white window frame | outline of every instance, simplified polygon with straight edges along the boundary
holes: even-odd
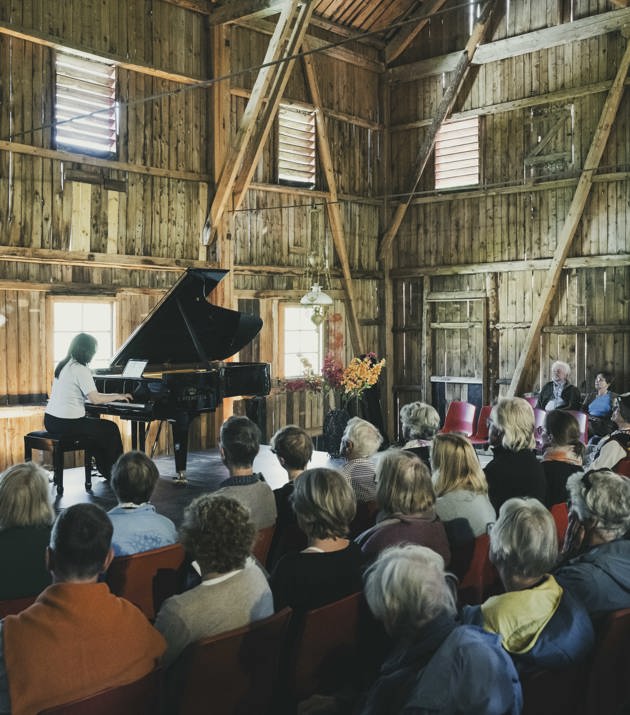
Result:
[[[315,111],[284,105],[280,105],[278,112],[278,182],[282,184],[310,188],[314,188],[316,183],[316,123]]]
[[[59,149],[106,157],[116,156],[118,140],[118,105],[116,99],[116,67],[111,62],[89,55],[64,49],[55,51],[55,112],[54,145]]]
[[[312,331],[317,335],[318,351],[315,359],[311,359],[311,352],[306,355],[311,363],[314,375],[320,375],[323,363],[324,351],[324,335],[323,324],[315,325],[310,319],[314,307],[291,303],[280,303],[280,318],[279,322],[280,328],[280,362],[279,369],[283,378],[295,378],[303,376],[304,371],[301,367],[297,373],[287,371],[287,355],[299,357],[303,354],[299,349],[294,349],[289,344],[294,333],[287,330],[286,325],[286,311],[291,310],[300,311],[304,314],[300,321],[304,328],[303,332]]]
[[[443,190],[478,185],[480,181],[480,159],[479,142],[480,120],[479,115],[465,119],[445,121],[440,128],[436,136],[435,147],[435,190]]]

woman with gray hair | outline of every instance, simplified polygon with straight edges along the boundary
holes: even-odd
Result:
[[[295,482],[292,502],[298,525],[307,538],[308,547],[297,553],[287,553],[279,560],[272,573],[270,581],[276,610],[289,606],[297,610],[303,611],[315,609],[361,590],[362,556],[359,547],[348,539],[349,526],[356,513],[356,500],[352,489],[345,478],[335,470],[323,468],[306,469]]]
[[[430,445],[440,426],[440,417],[434,407],[426,403],[416,401],[403,406],[400,411],[400,419],[402,427],[402,434],[404,442],[403,449],[408,450],[420,457],[426,465],[430,468]]]
[[[493,408],[489,420],[489,437],[493,452],[493,458],[484,469],[487,482],[490,501],[497,512],[505,501],[513,497],[533,497],[545,504],[546,498],[546,482],[543,468],[537,459],[534,450],[535,445],[534,432],[535,423],[533,410],[530,404],[521,397],[501,398]]]
[[[386,549],[365,574],[365,596],[370,609],[397,645],[382,667],[378,679],[368,693],[359,711],[361,715],[391,715],[409,712],[430,712],[435,714],[461,712],[470,715],[518,715],[522,706],[522,695],[518,676],[510,659],[501,647],[497,636],[469,626],[458,625],[455,619],[456,610],[453,594],[445,579],[443,559],[431,550],[421,546],[409,545]]]
[[[37,595],[51,583],[51,576],[45,563],[45,554],[50,538],[51,527],[55,517],[50,497],[50,490],[47,473],[33,462],[27,462],[10,467],[0,475],[0,600],[13,599]]]
[[[377,428],[369,422],[358,417],[353,417],[348,422],[342,437],[340,454],[348,460],[341,470],[342,474],[347,478],[356,495],[357,501],[365,502],[374,500],[376,494],[375,473],[375,467],[372,458],[380,447],[383,441],[383,437]]]
[[[510,653],[519,669],[524,671],[542,668],[562,668],[580,662],[586,658],[594,644],[594,633],[590,619],[581,601],[562,588],[550,573],[557,561],[558,549],[556,526],[550,512],[536,499],[513,498],[504,503],[490,534],[490,560],[497,569],[507,593],[489,598],[482,606],[465,606],[462,613],[463,622],[477,625],[500,636],[504,648]]]
[[[415,455],[401,449],[390,449],[381,456],[376,471],[377,490],[376,499],[380,509],[375,526],[363,532],[356,540],[367,559],[371,561],[385,548],[403,543],[408,543],[426,546],[438,553],[446,563],[450,563],[451,554],[448,540],[444,525],[438,517],[434,509],[435,497],[430,474],[425,464]]]
[[[630,541],[623,538],[630,529],[630,480],[605,469],[570,475],[567,486],[570,498],[570,523],[563,551],[571,558],[555,572],[558,583],[582,600],[594,621],[598,622],[603,615],[612,611],[630,607]]]

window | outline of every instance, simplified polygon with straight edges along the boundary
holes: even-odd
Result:
[[[315,112],[302,110],[281,106],[279,110],[278,169],[278,179],[280,183],[315,188],[316,157]]]
[[[55,120],[54,140],[57,148],[83,152],[102,156],[115,154],[117,142],[117,107],[115,95],[115,66],[104,61],[57,50],[55,59],[56,75]]]
[[[113,301],[84,301],[60,299],[53,299],[53,364],[55,365],[66,356],[71,341],[78,332],[86,332],[95,337],[98,343],[96,354],[90,365],[91,368],[108,367],[114,352],[114,324],[115,314]]]
[[[479,183],[479,116],[467,119],[444,122],[437,135],[435,145],[435,189],[444,189],[464,186],[475,185]]]
[[[303,375],[305,368],[302,360],[307,360],[312,368],[314,374],[320,374],[323,360],[322,329],[311,321],[313,311],[312,307],[285,305],[283,309],[283,333],[284,377],[295,377]]]

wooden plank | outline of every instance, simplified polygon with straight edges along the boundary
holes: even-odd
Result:
[[[522,390],[525,368],[534,360],[542,328],[548,317],[553,299],[559,282],[565,260],[583,214],[593,181],[592,176],[598,167],[603,153],[623,95],[624,83],[630,64],[630,41],[628,41],[614,80],[601,113],[593,139],[580,176],[579,182],[574,195],[563,227],[557,239],[557,246],[545,281],[537,315],[527,335],[523,349],[516,365],[508,391],[508,395],[513,395]]]
[[[388,43],[385,49],[385,61],[388,66],[405,51],[417,36],[428,23],[432,15],[442,8],[447,0],[430,0],[427,4],[423,3],[419,12],[409,18],[409,23],[400,28]]]
[[[210,26],[231,22],[246,17],[262,17],[279,13],[286,5],[288,0],[224,0],[211,5],[208,14],[208,21]]]

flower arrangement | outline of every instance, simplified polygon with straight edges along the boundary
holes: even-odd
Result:
[[[344,396],[348,399],[358,399],[362,396],[363,392],[377,383],[381,373],[382,369],[385,364],[385,358],[379,361],[375,353],[371,352],[361,357],[354,357],[350,362],[343,372],[341,383],[344,392]]]

